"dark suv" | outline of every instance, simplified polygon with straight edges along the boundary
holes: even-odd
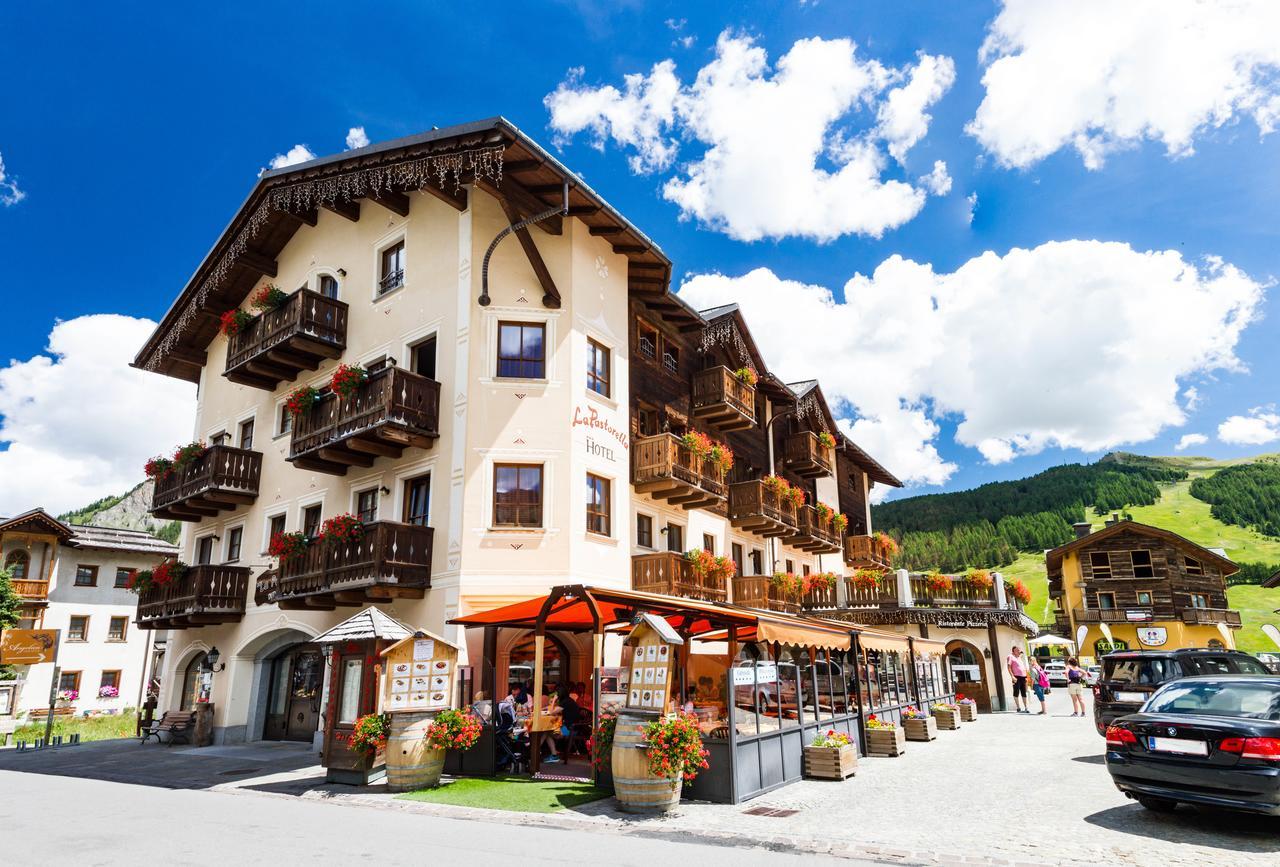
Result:
[[[1094,688],[1094,719],[1098,734],[1104,735],[1107,727],[1118,717],[1137,712],[1151,695],[1166,682],[1188,676],[1233,674],[1266,675],[1270,672],[1258,659],[1243,651],[1193,648],[1164,651],[1118,651],[1103,656],[1101,676]]]

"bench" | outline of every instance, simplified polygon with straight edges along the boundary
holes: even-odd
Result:
[[[158,743],[162,742],[161,733],[168,733],[167,745],[171,745],[180,739],[184,743],[190,743],[190,735],[195,725],[195,713],[191,711],[166,711],[158,722],[154,722],[147,726],[140,726],[140,744],[144,744],[150,737],[155,737]]]

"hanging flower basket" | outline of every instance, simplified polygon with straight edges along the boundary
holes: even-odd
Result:
[[[182,560],[165,560],[152,570],[151,582],[152,586],[165,587],[182,578],[188,567]]]
[[[253,322],[254,316],[246,311],[237,309],[224,312],[220,318],[220,331],[222,335],[229,337],[238,335]]]
[[[129,591],[141,595],[146,593],[151,587],[153,583],[153,570],[132,570],[126,579],[125,588]]]
[[[194,441],[176,448],[171,459],[172,470],[179,473],[183,472],[198,462],[207,452],[207,448],[203,442]]]
[[[1022,604],[1025,605],[1031,601],[1031,594],[1029,589],[1021,579],[1016,579],[1012,582],[1006,581],[1005,586],[1006,592],[1010,594]]]
[[[160,456],[156,456],[148,460],[144,467],[144,472],[147,478],[155,480],[156,479],[165,478],[171,475],[173,470],[173,462],[168,458]]]
[[[699,431],[688,431],[681,438],[682,445],[692,453],[697,459],[704,459],[710,456],[713,446],[711,439],[705,434]]]
[[[268,283],[255,292],[249,304],[255,309],[264,312],[277,309],[287,300],[288,295],[275,285]]]
[[[715,443],[711,446],[708,457],[721,473],[727,473],[731,470],[734,464],[734,453],[728,446],[722,443]]]
[[[826,449],[833,449],[836,445],[836,439],[832,434],[824,430],[819,432],[817,436],[818,441],[821,446]]]
[[[848,527],[849,523],[848,517],[842,513],[837,513],[832,519],[833,527],[837,534],[844,534]]]
[[[365,368],[355,365],[340,364],[335,370],[330,381],[329,387],[332,392],[338,395],[340,399],[347,400],[368,380],[368,372]]]
[[[749,386],[753,387],[757,385],[758,379],[756,371],[749,367],[743,366],[734,371],[733,374],[739,381]]]
[[[302,386],[290,393],[285,401],[285,407],[292,417],[296,418],[308,412],[318,399],[319,393],[317,389],[309,386]]]
[[[947,593],[952,589],[952,583],[951,579],[937,571],[932,571],[925,574],[925,585],[929,591],[936,594]]]
[[[293,562],[301,558],[309,544],[309,540],[305,534],[299,531],[292,532],[276,532],[271,538],[268,551],[269,555],[278,558],[281,564]]]
[[[324,521],[319,539],[325,543],[334,544],[359,540],[363,534],[363,525],[359,518],[349,513],[345,513],[330,518]]]

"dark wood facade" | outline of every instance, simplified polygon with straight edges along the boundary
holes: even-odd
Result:
[[[345,542],[317,542],[307,546],[300,557],[282,561],[278,569],[262,577],[255,596],[277,604],[283,609],[332,609],[339,605],[355,606],[398,598],[422,599],[430,583],[434,528],[387,521],[376,521],[364,525],[359,539]]]
[[[225,510],[232,510],[255,501],[258,495],[262,465],[262,453],[221,444],[216,444],[208,447],[202,455],[185,468],[172,470],[155,481],[150,512],[155,517],[166,520],[199,521],[206,517],[212,517]]]
[[[236,622],[241,619],[245,611],[250,572],[250,568],[224,565],[196,565],[187,567],[182,576],[165,586],[152,586],[140,595],[136,619],[137,626],[146,629],[183,629],[194,626]]]

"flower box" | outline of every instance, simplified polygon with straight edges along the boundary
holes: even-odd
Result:
[[[905,732],[901,727],[889,728],[867,728],[867,754],[874,756],[895,757],[905,752],[906,738]]]
[[[856,773],[857,751],[855,745],[849,744],[844,746],[832,747],[806,745],[803,750],[803,772],[806,777],[822,779],[842,780]]]
[[[960,716],[962,721],[967,722],[977,721],[978,717],[976,703],[960,703]]]
[[[932,710],[933,718],[937,720],[937,727],[944,730],[958,730],[961,726],[961,712],[956,709],[947,709],[935,708]]]
[[[903,720],[903,726],[907,740],[918,741],[929,741],[937,738],[937,724],[935,719],[930,716]]]

